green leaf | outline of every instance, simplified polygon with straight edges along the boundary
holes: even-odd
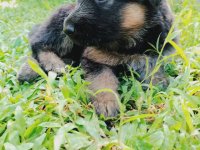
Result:
[[[68,144],[69,144],[68,148],[71,149],[75,149],[73,150],[78,149],[85,148],[92,144],[92,141],[89,140],[89,137],[83,134],[76,132],[78,133],[72,133],[74,134],[69,133],[67,138],[69,142]]]
[[[33,143],[24,143],[18,146],[17,147],[18,150],[31,150],[33,147]]]
[[[73,124],[69,123],[65,125],[58,130],[54,139],[54,150],[60,150],[61,145],[65,143],[66,137],[67,132],[71,131],[73,129],[77,127]]]
[[[101,130],[99,126],[98,120],[94,117],[90,120],[88,120],[81,118],[76,122],[78,125],[82,125],[87,132],[97,141],[98,141],[102,138],[100,137],[101,135]]]
[[[62,127],[61,127],[56,134],[55,138],[54,139],[54,150],[60,150],[62,144],[64,144],[65,140],[65,129]]]
[[[0,135],[0,150],[3,149],[6,138],[8,134],[6,131],[1,137]]]
[[[42,120],[36,120],[33,124],[28,127],[25,132],[24,135],[25,138],[29,138],[36,132],[37,128],[41,121]]]
[[[4,144],[5,150],[18,150],[17,147],[9,143],[6,143]]]
[[[194,129],[191,116],[190,115],[189,108],[188,108],[186,103],[183,103],[182,106],[183,113],[186,121],[190,131],[191,133]]]
[[[154,149],[158,149],[161,148],[162,145],[164,141],[164,135],[162,131],[156,131],[156,132],[152,134],[148,137],[147,136],[146,140],[153,145]]]
[[[48,81],[48,77],[45,73],[36,62],[30,59],[28,59],[28,63],[33,70],[37,73],[43,78],[47,81]]]
[[[38,150],[42,148],[42,145],[46,137],[46,133],[43,134],[34,140],[34,143],[33,150]]]
[[[18,106],[15,111],[15,115],[16,123],[15,121],[18,130],[22,137],[22,134],[23,136],[26,129],[26,124],[25,117],[24,117],[22,108],[19,106]]]
[[[142,119],[150,117],[154,117],[156,115],[154,114],[141,114],[143,115],[139,115],[131,117],[128,119],[126,119],[126,120],[121,123],[124,124],[134,121],[138,119]]]
[[[175,48],[177,52],[184,60],[187,66],[189,65],[189,61],[187,57],[182,48],[179,47],[175,42],[171,40],[171,41],[168,42]]]
[[[57,73],[50,71],[48,73],[48,80],[50,84],[51,82],[51,85],[53,85],[55,80],[57,76]]]
[[[61,127],[61,124],[60,123],[52,122],[44,122],[40,124],[39,125],[39,126],[49,128],[57,128]]]

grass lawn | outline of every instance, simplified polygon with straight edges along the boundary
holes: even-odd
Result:
[[[82,79],[83,71],[79,68],[72,68],[68,66],[69,71],[57,80],[55,80],[55,74],[51,73],[46,77],[42,77],[33,83],[25,83],[20,85],[16,78],[16,74],[20,66],[23,62],[23,56],[30,55],[30,50],[27,35],[33,25],[43,20],[58,6],[67,1],[65,0],[17,0],[15,5],[8,7],[0,0],[0,150],[54,150],[64,149],[71,150],[93,150],[104,149],[102,150],[118,149],[133,150],[131,149],[146,150],[154,149],[169,150],[175,149],[180,150],[200,150],[200,4],[194,0],[170,0],[173,9],[176,17],[175,25],[178,27],[180,35],[180,43],[175,45],[176,53],[171,59],[170,63],[165,65],[166,71],[170,76],[170,84],[166,91],[161,91],[150,86],[150,89],[145,92],[141,90],[141,84],[132,77],[123,77],[119,88],[121,104],[121,111],[119,116],[115,118],[110,122],[103,117],[97,117],[91,104],[88,99],[90,91],[87,88],[88,83]],[[177,33],[171,33],[172,36]]]

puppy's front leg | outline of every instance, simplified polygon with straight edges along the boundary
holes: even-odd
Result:
[[[87,59],[83,59],[82,61],[82,65],[84,70],[86,74],[85,75],[87,81],[91,82],[90,86],[88,87],[94,92],[95,92],[101,89],[110,89],[114,92],[117,93],[118,84],[118,80],[114,73],[113,73],[112,69],[108,67],[91,61]],[[113,117],[117,115],[119,111],[119,107],[116,96],[111,92],[102,92],[93,97],[91,97],[92,102],[96,110],[97,114],[102,114],[107,117]]]
[[[60,74],[62,73],[62,70],[64,70],[66,65],[64,61],[55,54],[52,52],[47,51],[43,51],[39,53],[37,57],[37,60],[32,57],[27,58],[25,59],[25,63],[21,66],[20,71],[18,73],[17,77],[19,82],[21,82],[28,81],[28,82],[33,80],[39,76],[36,72],[32,70],[32,69],[29,65],[27,60],[29,59],[33,61],[39,65],[43,69],[47,72],[52,71],[57,73]],[[70,65],[70,62],[69,63]]]

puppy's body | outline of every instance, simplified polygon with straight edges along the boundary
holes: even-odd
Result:
[[[139,80],[143,80],[145,76],[153,70],[158,56],[156,52],[149,51],[145,53],[146,50],[152,49],[151,45],[156,45],[159,37],[159,45],[158,50],[162,47],[173,22],[173,18],[169,7],[165,0],[125,0],[127,1],[121,0],[80,0],[75,7],[73,6],[64,6],[47,21],[44,24],[40,25],[36,32],[31,35],[30,40],[33,56],[45,71],[50,71],[50,70],[58,72],[66,64],[65,59],[69,65],[69,59],[77,62],[81,61],[82,66],[85,72],[85,78],[92,83],[89,88],[95,92],[100,89],[105,88],[109,88],[117,93],[118,81],[115,72],[119,65],[129,65],[140,75]],[[95,107],[98,114],[103,114],[106,116],[114,116],[118,113],[119,107],[116,98],[112,93],[105,92],[99,94],[95,97],[90,97]],[[159,71],[154,75],[153,82],[155,84],[161,82],[166,85],[167,83],[162,66]],[[172,47],[167,43],[163,51],[163,55],[173,52]],[[20,74],[21,78],[23,80],[23,74]],[[149,83],[148,78],[145,83]],[[148,58],[148,67],[146,64]],[[64,34],[63,29],[67,35]]]

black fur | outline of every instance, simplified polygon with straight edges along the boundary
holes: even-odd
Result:
[[[83,50],[83,47],[75,44],[66,35],[63,31],[63,24],[64,20],[69,14],[74,7],[73,5],[65,5],[67,6],[63,6],[56,11],[47,21],[40,25],[35,29],[31,32],[35,32],[30,34],[29,39],[31,47],[33,53],[33,57],[39,61],[38,58],[38,54],[42,51],[51,51],[53,52],[63,59],[71,59],[75,61],[79,61]]]

